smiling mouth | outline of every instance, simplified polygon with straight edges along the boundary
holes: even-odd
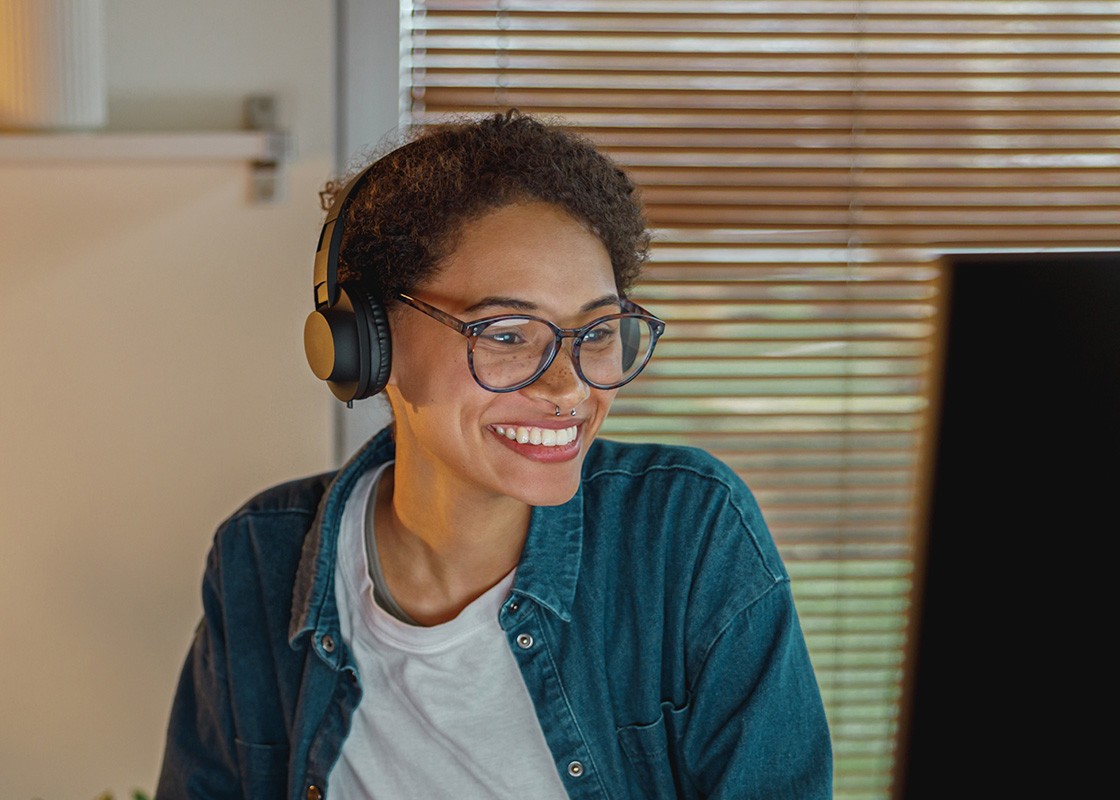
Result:
[[[560,429],[543,428],[532,426],[500,425],[492,425],[493,429],[497,434],[520,444],[538,445],[545,447],[562,447],[575,441],[578,435],[578,425]]]

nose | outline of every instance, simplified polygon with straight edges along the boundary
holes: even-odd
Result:
[[[570,341],[565,341],[547,370],[535,381],[523,390],[531,397],[542,400],[548,407],[550,411],[555,407],[559,407],[562,414],[568,414],[590,396],[590,388],[580,377],[575,367]]]

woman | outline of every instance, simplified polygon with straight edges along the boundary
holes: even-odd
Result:
[[[306,330],[311,366],[344,401],[384,390],[395,420],[337,473],[281,485],[253,499],[218,530],[203,583],[204,615],[186,664],[171,719],[158,797],[419,798],[690,797],[829,798],[832,756],[823,711],[784,570],[752,495],[729,468],[699,450],[595,441],[618,388],[643,369],[665,325],[626,298],[647,252],[648,235],[628,177],[584,140],[512,111],[483,120],[438,127],[380,160],[336,194],[320,243],[314,312]]]

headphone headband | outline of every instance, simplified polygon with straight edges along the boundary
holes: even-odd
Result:
[[[339,257],[345,224],[338,224],[339,219],[345,220],[345,215],[353,198],[364,185],[378,163],[375,162],[350,180],[332,202],[319,237],[314,264],[313,289],[313,299],[317,310],[335,305],[338,301],[338,282],[337,278]]]
[[[348,181],[341,191],[334,197],[320,234],[316,252],[313,281],[313,299],[317,310],[337,304],[339,291],[337,275],[339,259],[347,212],[352,201],[363,187],[385,162],[412,147],[421,143],[424,139],[417,139],[400,146],[376,160]]]

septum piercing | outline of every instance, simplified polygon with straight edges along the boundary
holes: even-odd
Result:
[[[561,414],[560,407],[556,404],[555,416],[559,417]],[[576,413],[576,409],[574,407],[571,411],[571,416],[575,417]]]

